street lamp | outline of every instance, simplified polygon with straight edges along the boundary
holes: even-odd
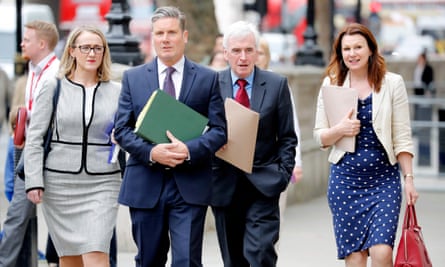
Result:
[[[106,37],[109,45],[111,58],[113,62],[132,66],[142,63],[142,58],[139,49],[139,41],[134,37],[130,35],[129,24],[131,17],[128,11],[129,10],[129,6],[126,0],[113,0],[109,13],[104,17],[108,20],[109,28]]]
[[[361,10],[361,0],[357,0],[357,5],[355,11],[355,21],[358,23],[362,23]]]
[[[306,29],[303,35],[304,37],[304,42],[302,47],[297,52],[295,61],[295,65],[309,65],[324,66],[325,64],[323,58],[323,54],[322,50],[318,47],[316,43],[317,35],[314,28],[314,12],[315,14],[314,5],[314,0],[308,0],[307,5],[307,24]]]
[[[16,51],[14,61],[14,73],[16,77],[23,75],[24,73],[26,61],[22,58],[21,51],[21,45],[20,47],[22,36],[22,16],[18,14],[22,14],[22,0],[16,0],[16,31]]]

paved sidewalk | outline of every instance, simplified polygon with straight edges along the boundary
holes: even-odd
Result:
[[[336,260],[336,250],[329,209],[325,197],[321,196],[308,202],[298,203],[288,207],[285,212],[285,218],[279,245],[279,256],[278,267],[344,267],[343,261]],[[443,241],[445,234],[445,178],[416,177],[415,184],[420,193],[420,198],[416,207],[417,215],[431,259],[435,267],[445,266],[445,253]],[[223,267],[218,248],[215,231],[206,231],[203,254],[203,263],[205,267]],[[118,267],[134,267],[133,259],[135,254],[134,244],[125,244],[126,240],[118,240],[120,248],[118,256]],[[4,221],[6,213],[7,203],[3,193],[4,185],[0,182],[0,224]],[[39,248],[44,251],[45,246],[46,226],[41,215],[39,221]],[[118,226],[130,239],[130,228],[128,221],[127,211],[122,209],[123,219],[119,219]],[[3,177],[4,158],[6,153],[4,149],[0,149],[0,177]],[[0,148],[6,148],[6,138],[4,134],[0,135]],[[38,267],[48,267],[45,262],[41,261]],[[130,247],[129,251],[125,251],[121,247]]]
[[[329,209],[324,196],[304,203],[298,203],[287,208],[279,246],[279,256],[278,267],[344,267],[344,262],[336,259],[336,250]],[[416,210],[419,224],[422,228],[424,239],[432,261],[435,267],[445,266],[445,257],[443,239],[445,235],[445,180],[429,180],[425,178],[416,178],[420,193],[420,197],[416,206]],[[222,267],[215,231],[208,231],[205,236],[203,256],[203,265],[207,267]],[[124,267],[134,266],[133,261],[134,253],[121,253],[119,255],[119,266]],[[404,210],[401,215],[403,219]]]

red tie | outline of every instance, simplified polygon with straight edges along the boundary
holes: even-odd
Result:
[[[249,98],[246,90],[245,87],[247,85],[247,81],[243,79],[239,79],[235,82],[239,85],[239,88],[236,94],[235,100],[244,106],[248,108],[250,108]]]

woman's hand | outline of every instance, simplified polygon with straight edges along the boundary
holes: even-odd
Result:
[[[111,143],[118,145],[118,143],[115,138],[114,135],[115,128],[113,128],[111,132],[110,137]]]
[[[406,177],[405,180],[405,191],[407,204],[412,205],[414,205],[419,197],[419,195],[414,186],[413,179],[413,177]]]
[[[356,136],[360,130],[360,121],[354,115],[354,109],[352,108],[343,118],[340,122],[330,128],[324,129],[320,136],[322,147],[328,147],[335,144],[339,140],[345,136],[350,137]]]
[[[41,189],[33,189],[27,192],[27,197],[32,203],[37,204],[41,203],[43,199],[43,190]]]
[[[354,109],[351,109],[348,113],[336,126],[343,136],[355,136],[359,133],[360,129],[360,122],[361,121],[356,118],[354,118]]]

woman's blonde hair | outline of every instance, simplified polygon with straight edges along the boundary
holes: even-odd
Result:
[[[261,62],[262,67],[258,65],[258,62],[257,62],[256,66],[257,65],[261,68],[267,70],[269,67],[271,59],[270,47],[268,42],[266,38],[262,37],[261,37],[259,41],[258,50],[263,50],[265,58],[265,62]]]
[[[61,78],[72,75],[77,66],[77,63],[74,57],[71,56],[70,52],[71,48],[75,48],[77,39],[80,34],[84,32],[89,32],[97,35],[101,38],[104,48],[102,62],[97,71],[97,76],[99,81],[109,81],[111,78],[111,59],[109,47],[104,34],[99,28],[93,26],[85,25],[76,28],[71,31],[67,39],[60,63],[59,75],[57,76]]]

